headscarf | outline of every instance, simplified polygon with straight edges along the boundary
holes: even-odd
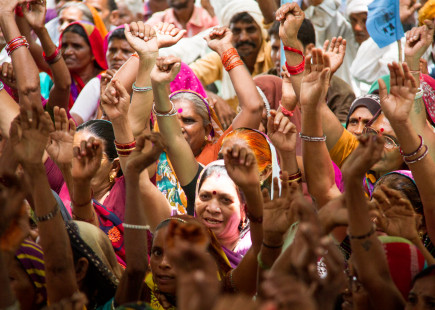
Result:
[[[91,224],[81,221],[70,221],[66,223],[66,227],[70,240],[73,251],[81,257],[85,257],[89,262],[89,264],[97,271],[97,277],[95,280],[97,281],[99,290],[113,297],[122,274],[122,270],[117,261],[111,242],[101,229]]]
[[[349,20],[350,14],[357,13],[363,13],[363,12],[367,13],[368,11],[368,7],[371,2],[373,2],[373,0],[347,0],[346,7],[346,16]]]
[[[368,95],[364,95],[357,98],[353,101],[349,110],[348,115],[346,119],[346,129],[348,126],[351,115],[355,112],[356,109],[360,107],[364,107],[368,109],[373,116],[381,109],[379,95],[375,94],[366,94]]]
[[[104,37],[103,48],[104,54],[106,55],[107,53],[109,42],[112,35],[116,30],[121,29],[125,29],[125,25],[121,25],[119,26],[107,33],[108,34]]]
[[[435,16],[435,0],[428,0],[425,4],[418,12],[419,16],[418,15],[419,24],[423,26],[424,20],[428,19],[429,20],[433,20]]]
[[[47,298],[46,286],[45,271],[45,266],[42,249],[39,245],[32,241],[25,239],[21,244],[19,248],[15,253],[15,256],[26,272],[35,288],[37,293],[39,293],[43,296],[45,301]]]
[[[412,280],[425,266],[425,258],[418,248],[408,240],[400,237],[386,236],[380,236],[378,237],[382,244],[386,255],[391,276],[397,288],[398,288],[405,300],[408,298],[408,294],[412,287]]]
[[[428,75],[424,74],[420,74],[420,87],[423,91],[423,99],[426,109],[428,119],[432,126],[435,126],[435,80]],[[377,80],[370,87],[369,93],[375,94],[379,94],[379,84]],[[390,91],[390,75],[385,75],[380,78],[384,81],[386,85],[388,94]]]
[[[181,62],[180,71],[175,78],[170,84],[170,89],[171,93],[181,90],[189,90],[194,92],[200,95],[204,98],[208,98],[204,88],[202,84],[191,68],[185,63]]]
[[[62,39],[63,35],[67,29],[74,25],[78,25],[82,27],[87,36],[90,46],[91,51],[95,59],[96,64],[103,70],[107,70],[107,66],[103,46],[103,40],[99,31],[93,24],[81,21],[72,23],[61,33],[59,41],[59,48],[63,47],[62,46]],[[81,79],[79,75],[72,73],[71,75],[75,83],[71,83],[71,88],[69,105],[69,109],[71,109],[75,101],[83,88],[84,88],[85,84]]]
[[[95,27],[97,28],[100,34],[102,39],[104,39],[107,34],[108,33],[104,23],[98,11],[92,6],[86,3],[85,3],[88,7],[92,14],[92,15],[94,22]]]

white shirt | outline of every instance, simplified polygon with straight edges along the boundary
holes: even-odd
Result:
[[[100,87],[101,83],[99,78],[95,77],[88,82],[80,93],[70,111],[71,115],[75,114],[81,117],[84,122],[96,118],[99,100],[100,100]]]

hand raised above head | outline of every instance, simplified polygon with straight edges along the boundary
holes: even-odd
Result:
[[[204,37],[204,38],[207,42],[208,46],[214,51],[221,55],[221,54],[227,50],[232,47],[232,39],[233,35],[231,30],[227,27],[215,27],[209,34]]]
[[[43,29],[45,26],[45,20],[47,8],[46,7],[46,1],[44,0],[40,0],[36,1],[26,2],[26,5],[22,5],[22,11],[25,18],[29,25],[36,31]]]
[[[127,118],[127,116],[130,104],[130,96],[120,81],[116,79],[112,79],[110,83],[109,82],[110,87],[106,87],[106,90],[102,93],[101,97],[101,101],[102,107],[105,113],[111,122],[112,122],[118,119],[123,119]]]
[[[140,21],[138,22],[133,22],[129,24],[125,24],[125,29],[124,33],[128,42],[132,47],[139,55],[141,57],[156,57],[158,51],[158,47],[156,31],[150,26]]]
[[[296,147],[296,143],[297,131],[296,126],[281,112],[277,112],[271,109],[270,114],[272,116],[268,117],[267,128],[267,133],[274,146],[279,150],[283,152],[295,152]]]
[[[341,36],[337,38],[335,37],[332,38],[331,43],[327,39],[324,44],[323,51],[324,55],[328,55],[330,62],[331,72],[331,76],[339,69],[343,62],[345,56],[346,48],[346,40],[344,39]]]
[[[291,3],[287,3],[282,6],[277,10],[276,15],[276,20],[281,22],[279,30],[279,35],[282,41],[285,46],[294,46],[297,41],[297,34],[305,17],[305,13],[301,9],[297,3],[293,2]]]
[[[82,139],[80,146],[73,147],[73,153],[74,157],[72,163],[71,175],[73,179],[80,180],[90,181],[96,174],[101,165],[102,158],[103,152],[103,146],[102,141],[98,140],[91,136],[87,141]]]
[[[145,134],[136,137],[136,147],[134,151],[128,156],[126,167],[126,174],[133,173],[139,173],[145,169],[150,165],[156,161],[159,157],[164,148],[163,140],[160,134],[155,132],[149,135]],[[151,143],[151,147],[144,148],[147,140]]]
[[[178,29],[180,28],[175,27],[175,25],[164,22],[160,22],[160,23],[153,27],[156,33],[158,46],[160,48],[169,47],[175,44],[181,39],[183,38],[187,31],[183,29],[184,30]]]
[[[425,20],[425,24],[419,27],[415,27],[406,33],[405,56],[406,61],[412,70],[419,70],[419,63],[420,59],[426,51],[431,45],[433,41],[434,29],[434,25],[433,21]]]
[[[173,56],[169,56],[165,57],[158,57],[156,60],[156,64],[151,72],[151,76],[152,82],[157,83],[164,84],[168,84],[173,81],[179,72],[181,67],[181,62],[180,58]]]

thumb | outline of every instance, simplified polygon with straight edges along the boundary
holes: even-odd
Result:
[[[185,29],[181,30],[180,30],[176,36],[173,38],[176,39],[177,41],[180,40],[187,32],[187,30],[183,30]]]
[[[268,135],[269,135],[274,132],[274,118],[271,116],[270,115],[267,119],[267,129]]]
[[[118,79],[114,80],[114,86],[119,94],[122,96],[120,97],[125,97],[129,96],[129,95],[125,88],[121,83]]]
[[[382,106],[384,102],[384,100],[388,97],[388,93],[386,84],[384,80],[380,78],[379,80],[378,78],[379,90],[379,94],[381,105]]]

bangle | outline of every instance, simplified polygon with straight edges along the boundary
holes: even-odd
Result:
[[[92,214],[91,218],[88,219],[82,218],[76,215],[74,211],[72,211],[72,215],[75,221],[76,220],[81,221],[89,223],[93,223],[95,220],[95,212],[96,211],[92,210]],[[73,210],[72,208],[71,210]]]
[[[374,223],[372,223],[372,226],[369,232],[365,234],[356,236],[355,235],[351,235],[348,231],[349,238],[351,239],[355,239],[360,240],[365,239],[369,237],[375,233],[376,229],[376,224]]]
[[[222,62],[222,63],[225,67],[229,65],[231,62],[233,60],[238,57],[239,57],[239,55],[236,49],[233,47],[234,48],[230,48],[223,53],[221,58]]]
[[[301,178],[302,177],[302,173],[300,169],[298,169],[298,172],[294,174],[288,176],[288,179],[289,181],[294,180],[298,178]]]
[[[36,216],[36,223],[44,222],[54,218],[57,214],[58,213],[60,208],[59,207],[58,203],[56,202],[55,208],[49,213],[43,216]]]
[[[3,82],[0,81],[0,91],[4,89],[4,85]]]
[[[23,46],[29,47],[29,45],[25,37],[24,36],[20,36],[18,37],[13,39],[7,44],[5,48],[7,52],[8,56],[9,56],[17,49]]]
[[[414,100],[417,100],[422,98],[423,96],[423,90],[420,88],[419,87],[417,94],[416,92]]]
[[[424,144],[425,150],[422,155],[417,158],[413,160],[409,160],[404,157],[404,162],[407,164],[412,164],[416,163],[424,158],[428,153],[428,147],[429,146],[425,145]]]
[[[150,226],[148,225],[135,225],[131,224],[123,223],[123,227],[126,228],[130,229],[143,230],[150,230]]]
[[[169,112],[163,113],[157,112],[155,108],[155,104],[153,104],[152,110],[155,115],[161,117],[168,117],[176,115],[177,113],[174,103],[171,100],[170,102],[172,106],[172,108]]]
[[[412,157],[418,154],[418,153],[421,149],[423,147],[424,141],[422,136],[420,135],[418,135],[420,139],[420,144],[417,150],[414,152],[410,154],[405,154],[402,149],[403,148],[399,148],[399,150],[400,154],[404,157]]]
[[[48,56],[45,55],[45,52],[43,52],[43,56],[45,61],[49,64],[52,64],[56,62],[60,59],[61,55],[60,50],[57,46],[56,49],[53,53],[52,55]]]
[[[118,143],[115,139],[115,145],[116,149],[123,150],[128,150],[136,147],[136,142],[134,139],[132,142],[128,143]]]
[[[152,90],[152,87],[151,86],[145,87],[137,87],[135,83],[135,81],[132,86],[132,90],[138,92],[146,92]]]
[[[305,141],[308,142],[325,142],[326,140],[326,136],[324,135],[320,137],[317,137],[307,136],[301,133],[299,133],[300,138]]]
[[[257,256],[257,262],[259,267],[263,270],[267,270],[271,269],[271,267],[264,264],[261,258],[261,251],[260,251]]]
[[[282,242],[282,244],[278,246],[275,246],[267,245],[263,240],[262,245],[265,247],[271,249],[277,249],[282,248],[283,244]]]
[[[281,112],[286,116],[288,117],[292,117],[294,114],[294,112],[292,111],[287,110],[284,106],[280,103],[279,107],[281,108]]]
[[[91,190],[91,194],[89,200],[84,203],[78,204],[73,200],[72,196],[70,197],[71,203],[71,210],[73,206],[76,207],[83,207],[90,203],[91,201],[92,203],[92,199],[94,194],[92,188]]]
[[[252,223],[256,223],[261,224],[263,221],[263,216],[255,217],[250,214],[249,211],[246,211],[246,215],[250,222]]]
[[[228,72],[238,66],[243,65],[244,65],[243,61],[240,59],[235,62],[230,64],[229,66],[225,67],[225,70]]]
[[[301,51],[297,49],[286,46],[284,46],[284,50],[287,51],[296,53],[302,56],[303,57],[302,61],[299,65],[293,66],[288,65],[287,61],[286,63],[285,61],[285,65],[289,74],[294,75],[295,75],[299,74],[303,72],[305,67],[305,57]]]
[[[419,70],[410,70],[410,73],[413,74],[419,74],[422,72]]]

